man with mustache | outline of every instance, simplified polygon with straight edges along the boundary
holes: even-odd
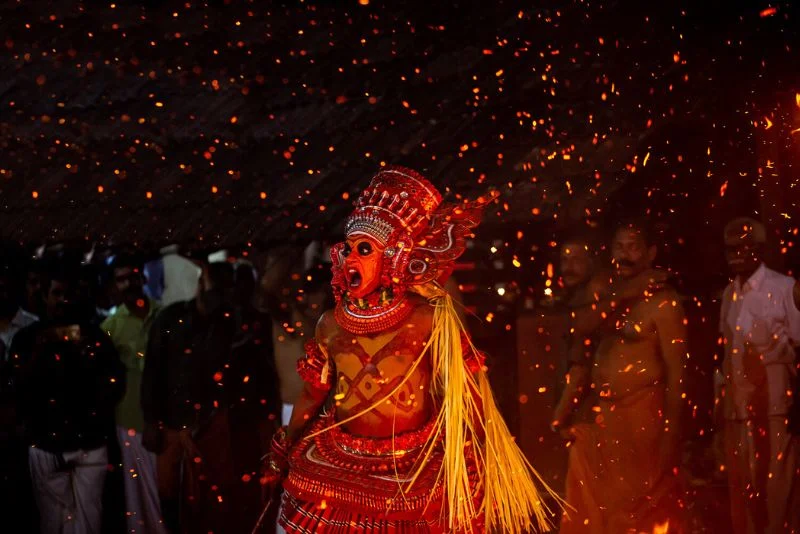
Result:
[[[763,262],[766,233],[764,225],[755,219],[743,217],[731,221],[724,230],[727,263],[735,277],[723,294],[720,324],[725,346],[722,372],[717,374],[717,403],[724,421],[725,467],[728,473],[733,527],[736,534],[798,532],[800,527],[800,438],[787,427],[795,395],[793,389],[797,368],[795,348],[800,342],[800,283],[769,268]]]
[[[113,314],[102,323],[101,328],[110,335],[126,371],[126,392],[116,409],[117,437],[122,455],[123,476],[126,508],[127,532],[134,534],[167,533],[161,517],[156,480],[155,455],[144,448],[142,441],[144,418],[141,406],[141,382],[147,354],[146,350],[149,331],[160,309],[159,304],[144,294],[143,264],[134,257],[122,254],[115,257],[110,267],[111,283],[120,303]]]
[[[561,534],[583,533],[610,534],[632,531],[652,531],[655,525],[670,520],[674,526],[677,521],[676,474],[679,461],[679,437],[683,367],[686,334],[684,315],[676,292],[658,280],[663,279],[653,269],[657,247],[646,225],[636,220],[618,224],[612,243],[612,254],[616,270],[606,298],[602,298],[574,316],[575,335],[581,338],[598,337],[589,380],[597,398],[594,423],[577,423],[567,431],[574,440],[570,453],[567,480],[567,502],[576,509],[562,520]]]
[[[570,325],[574,315],[584,307],[591,306],[600,295],[605,296],[608,283],[608,273],[596,273],[595,258],[588,239],[582,236],[572,236],[563,242],[560,252],[560,271],[566,294],[566,308]],[[592,360],[593,342],[592,338],[583,338],[573,335],[572,327],[567,343],[566,372],[565,383],[555,410],[551,429],[557,432],[570,427],[577,413],[580,420],[589,418],[587,397]]]

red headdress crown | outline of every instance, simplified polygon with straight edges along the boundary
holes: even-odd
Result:
[[[349,237],[360,234],[367,234],[385,246],[382,276],[382,287],[391,289],[395,297],[401,296],[410,286],[418,286],[434,280],[441,282],[452,272],[453,263],[465,250],[467,238],[471,236],[472,229],[478,225],[486,199],[480,199],[476,202],[442,205],[442,196],[432,184],[420,174],[410,169],[397,166],[389,166],[380,170],[373,178],[369,186],[357,200],[355,209],[345,223],[345,235]],[[342,271],[344,260],[342,255],[343,243],[332,247],[332,256],[334,277],[333,284],[337,300],[341,298],[346,288]]]
[[[431,215],[441,203],[442,197],[430,182],[415,171],[400,167],[387,167],[379,172],[372,180],[369,187],[362,193],[357,202],[355,211],[348,217],[345,227],[345,233],[347,237],[364,232],[388,247],[398,230],[414,236],[422,232],[429,223]]]

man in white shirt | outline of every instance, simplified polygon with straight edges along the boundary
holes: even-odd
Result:
[[[719,326],[725,343],[725,359],[718,379],[717,404],[724,418],[725,468],[728,472],[734,533],[741,534],[797,532],[800,528],[800,437],[791,434],[786,426],[793,399],[793,387],[797,369],[795,348],[800,342],[800,286],[794,279],[767,268],[762,259],[766,236],[765,225],[751,218],[738,218],[727,224],[724,233],[727,262],[735,277],[724,292]]]

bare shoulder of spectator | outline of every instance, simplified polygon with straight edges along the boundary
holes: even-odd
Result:
[[[665,282],[658,287],[652,294],[650,301],[655,307],[655,313],[665,316],[674,312],[682,314],[684,313],[682,302],[683,299],[679,292],[672,286]]]

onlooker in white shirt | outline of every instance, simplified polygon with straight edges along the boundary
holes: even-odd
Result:
[[[795,346],[800,344],[800,286],[794,279],[767,268],[762,259],[766,236],[764,225],[754,219],[740,218],[728,223],[724,232],[727,261],[735,277],[724,292],[719,326],[726,344],[718,400],[724,418],[726,467],[730,483],[732,522],[736,533],[780,533],[800,530],[800,437],[792,435],[787,429],[788,416],[793,400],[794,379],[797,373]]]

